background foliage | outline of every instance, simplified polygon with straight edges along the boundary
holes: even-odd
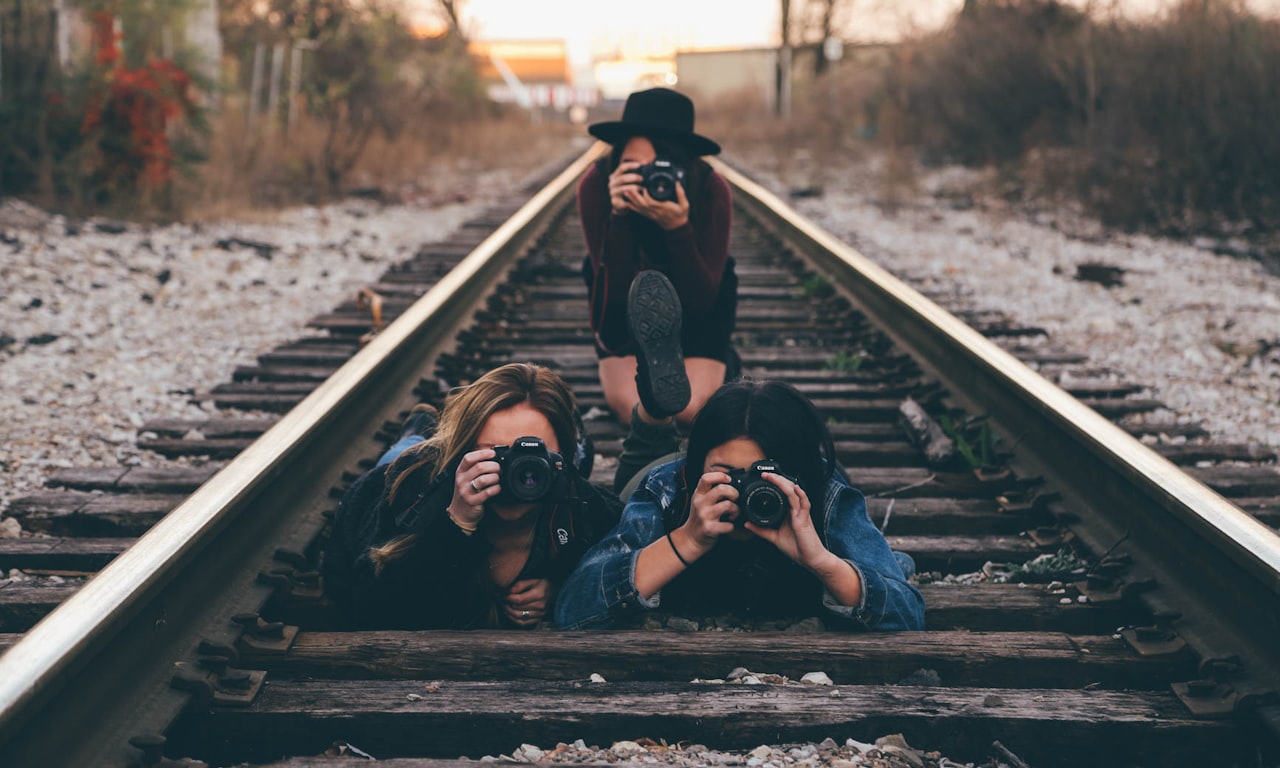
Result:
[[[0,7],[0,193],[23,194],[47,205],[75,210],[116,209],[173,216],[327,200],[359,188],[428,187],[439,164],[511,163],[582,129],[488,102],[458,22],[460,0],[431,2],[441,22],[429,37],[413,31],[392,0],[218,0],[224,59],[217,89],[198,70],[179,33],[189,0],[85,0],[86,19],[109,18],[118,38],[99,25],[94,46],[67,72],[56,66],[50,0],[9,0]],[[765,114],[759,102],[699,107],[713,135],[808,150],[817,187],[836,165],[817,158],[862,156],[874,148],[883,161],[879,197],[889,207],[911,186],[914,163],[958,163],[997,169],[1006,198],[1079,203],[1110,224],[1170,233],[1266,234],[1280,231],[1280,22],[1251,14],[1236,0],[1181,0],[1159,18],[1135,20],[1049,0],[968,0],[946,28],[890,46],[852,67],[853,49],[838,63],[817,59],[810,86],[798,93],[790,120]],[[848,12],[848,0],[783,0],[788,40],[797,45],[822,41]]]
[[[1051,0],[971,3],[948,29],[897,50],[885,90],[905,118],[898,140],[921,151],[928,160],[998,165],[1020,181],[1022,194],[1048,192],[1074,196],[1109,223],[1176,233],[1274,231],[1280,227],[1280,96],[1275,78],[1280,69],[1280,22],[1256,17],[1231,0],[1184,0],[1163,17],[1145,22],[1090,17]]]

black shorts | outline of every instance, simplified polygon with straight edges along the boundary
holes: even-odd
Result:
[[[706,310],[698,311],[683,307],[681,340],[683,356],[687,358],[709,358],[728,364],[731,358],[731,337],[735,328],[738,281],[736,276],[734,259],[730,257],[726,262],[725,270],[720,282],[719,292]],[[636,354],[635,345],[630,341],[624,313],[616,317],[605,318],[605,327],[594,328],[597,358],[631,356]],[[583,261],[582,272],[589,296],[593,295],[594,273],[589,255]],[[602,345],[601,339],[618,340],[617,344]]]

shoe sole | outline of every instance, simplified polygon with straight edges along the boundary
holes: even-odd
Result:
[[[689,403],[691,392],[680,344],[681,324],[681,312],[678,297],[673,287],[665,277],[655,272],[643,272],[634,279],[628,298],[628,319],[631,335],[638,348],[637,359],[642,375],[647,375],[655,406],[664,412],[673,414],[682,411]]]

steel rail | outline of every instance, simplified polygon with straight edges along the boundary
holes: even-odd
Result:
[[[1238,654],[1245,669],[1230,682],[1242,696],[1267,697],[1280,693],[1280,536],[1067,393],[852,248],[803,217],[757,183],[719,162],[714,167],[735,186],[735,202],[760,215],[779,237],[822,268],[895,342],[916,355],[972,412],[987,413],[1008,444],[1018,445],[1016,468],[1052,478],[1087,525],[1080,526],[1081,538],[1098,554],[1122,542],[1142,551],[1160,588],[1142,595],[1156,609],[1183,614],[1174,628],[1203,655]],[[1177,593],[1194,596],[1194,611],[1183,604]]]
[[[598,143],[578,158],[401,315],[263,435],[0,656],[0,752],[9,766],[129,765],[138,755],[124,740],[150,721],[162,728],[185,703],[187,694],[167,689],[174,661],[192,656],[200,638],[226,632],[222,622],[265,589],[254,584],[258,564],[244,569],[235,563],[266,564],[281,542],[303,548],[320,526],[330,478],[314,478],[314,471],[341,463],[351,467],[365,451],[359,440],[375,425],[407,408],[420,375],[452,344],[457,331],[482,302],[504,270],[568,203],[578,177],[603,149]],[[310,510],[303,521],[276,513],[285,508]],[[67,723],[76,724],[70,739]]]

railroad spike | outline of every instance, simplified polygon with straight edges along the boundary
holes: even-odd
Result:
[[[199,644],[197,649],[197,653],[203,656],[220,656],[225,657],[232,663],[237,663],[239,656],[238,650],[232,645],[228,643],[218,642],[207,639],[202,639]]]
[[[199,708],[207,708],[213,700],[214,688],[211,675],[207,672],[201,670],[186,662],[177,662],[176,670],[170,681],[170,687],[177,690],[185,691],[192,694],[192,703]]]
[[[1198,673],[1203,677],[1218,680],[1222,680],[1242,674],[1245,670],[1244,665],[1238,655],[1215,657],[1208,657],[1201,660],[1198,666]]]
[[[285,624],[281,622],[266,622],[255,612],[234,615],[231,620],[244,626],[245,630],[236,643],[245,654],[269,655],[276,656],[286,654],[292,645],[299,631],[299,627]]]
[[[1158,626],[1142,626],[1124,630],[1120,633],[1122,637],[1139,656],[1146,657],[1170,657],[1185,653],[1187,648],[1186,641],[1171,629]]]
[[[167,758],[162,754],[167,739],[162,735],[155,733],[146,733],[136,735],[130,738],[128,743],[138,749],[143,753],[137,762],[131,764],[129,768],[194,768],[208,765],[200,761],[196,761],[186,758]]]
[[[273,554],[273,560],[293,567],[299,570],[309,569],[311,566],[309,560],[306,555],[298,551],[288,548],[280,547],[275,550]]]
[[[1194,716],[1209,719],[1226,718],[1234,713],[1240,701],[1239,695],[1230,686],[1213,680],[1199,679],[1170,685],[1173,691]]]
[[[257,638],[277,638],[283,636],[283,631],[286,625],[282,622],[268,622],[264,620],[256,613],[243,613],[232,616],[232,621],[243,626],[247,635]]]
[[[163,759],[163,750],[166,740],[163,735],[152,733],[134,735],[129,740],[129,744],[139,749],[142,753],[139,765],[144,766],[155,766],[160,764]]]

